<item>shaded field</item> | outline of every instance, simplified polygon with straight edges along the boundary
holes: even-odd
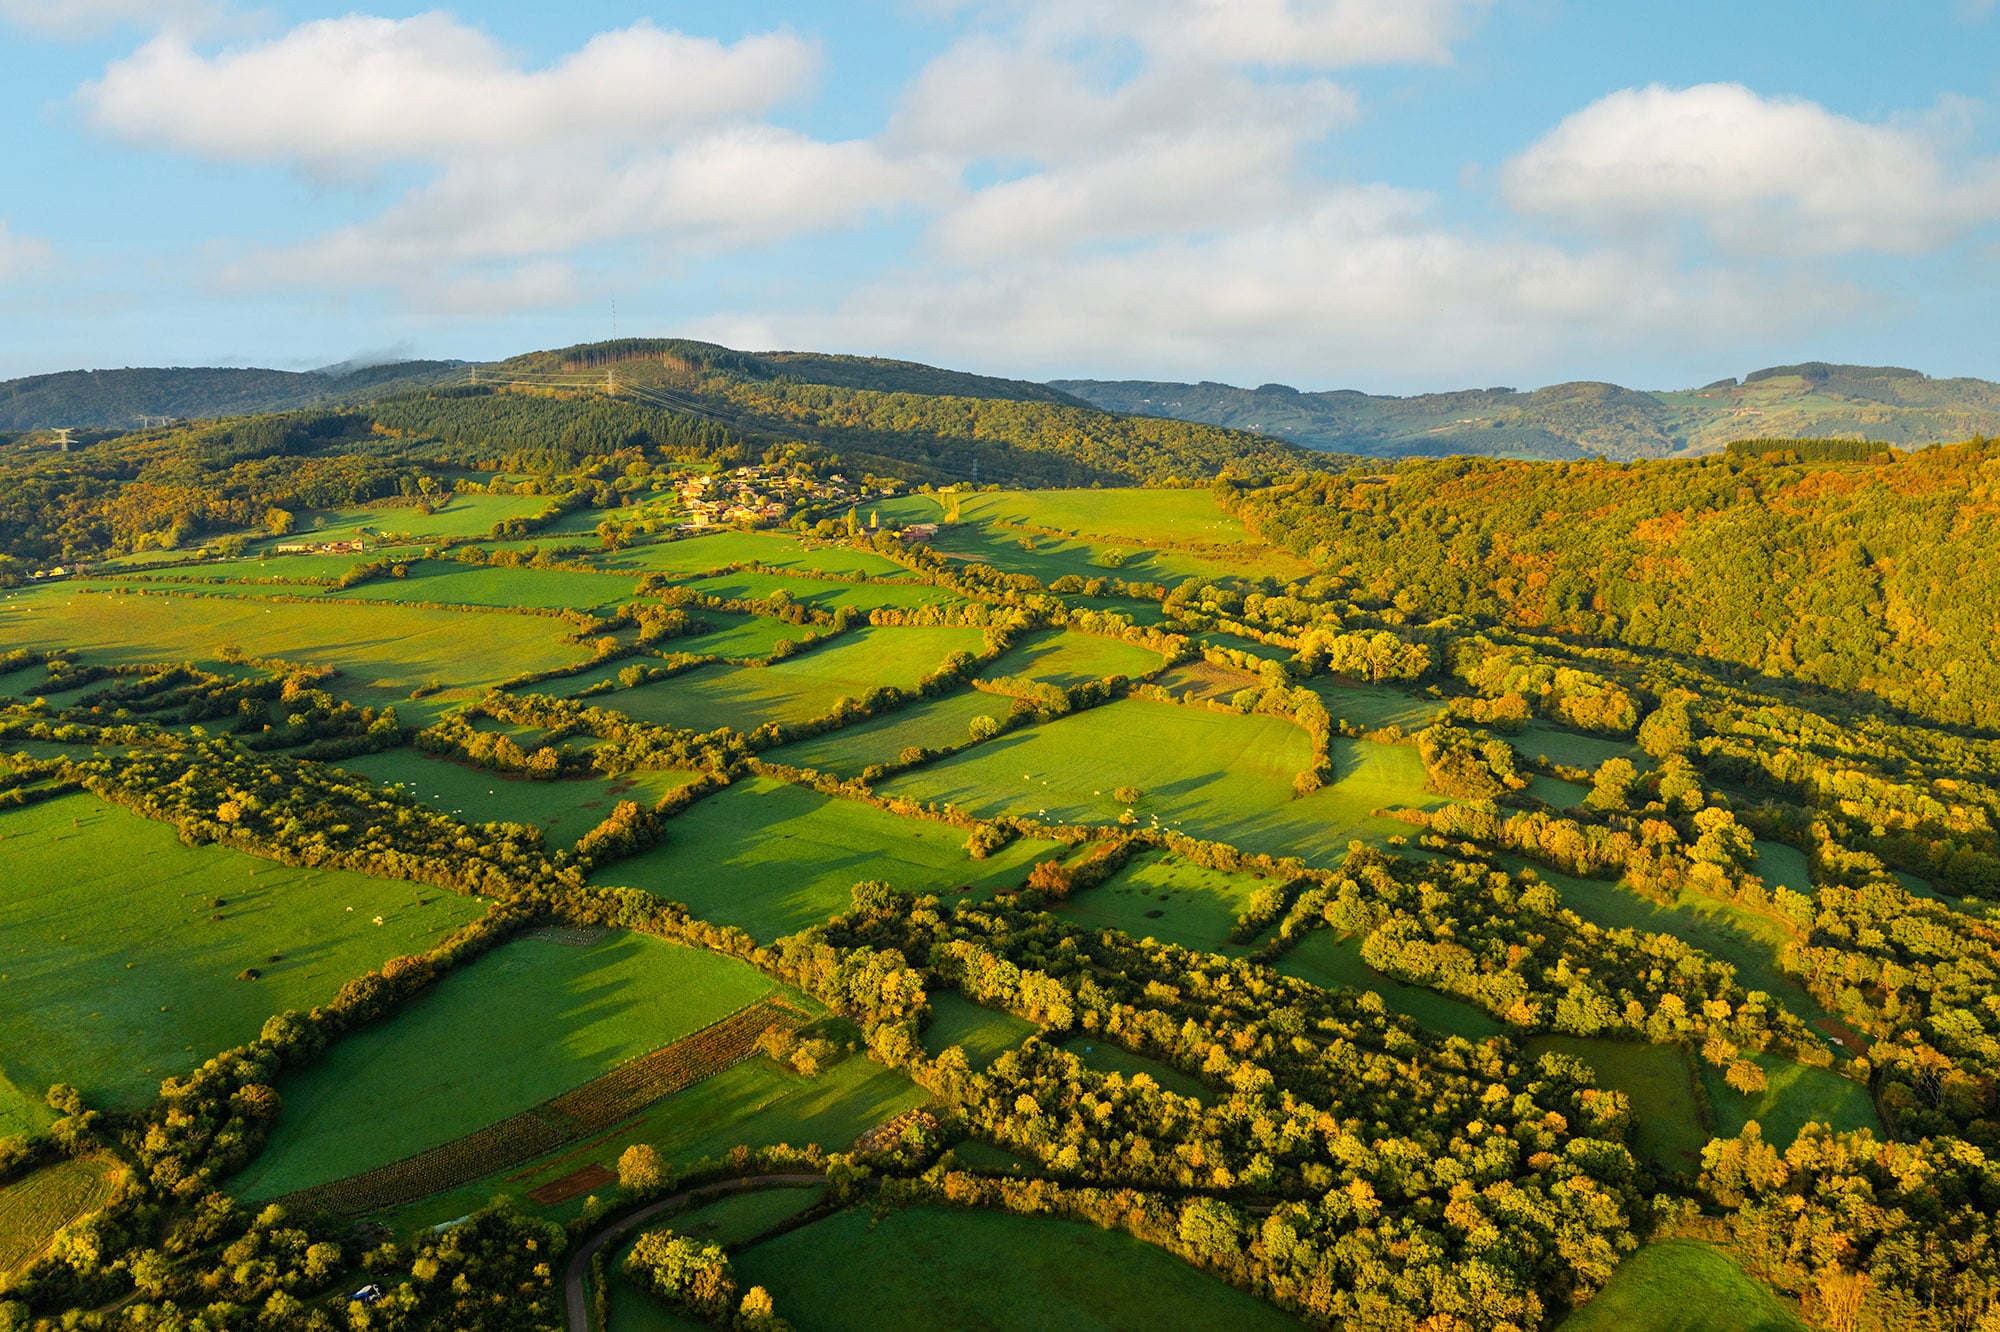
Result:
[[[423,950],[439,935],[482,914],[484,904],[431,887],[332,870],[290,867],[211,845],[187,847],[172,828],[80,794],[0,815],[0,1018],[0,1067],[31,1103],[0,1101],[0,1133],[45,1123],[41,1094],[55,1081],[73,1082],[99,1107],[131,1109],[151,1099],[163,1077],[185,1073],[215,1052],[254,1039],[271,1013],[325,1003],[346,983],[395,956]],[[260,979],[238,979],[252,967]]]
[[[893,762],[907,747],[943,748],[967,742],[973,718],[984,716],[1003,721],[1013,704],[1009,697],[970,689],[920,702],[883,716],[771,750],[768,757],[777,762],[855,776],[869,765]]]
[[[725,726],[747,733],[767,721],[796,722],[824,715],[843,697],[861,699],[884,684],[910,688],[957,651],[977,652],[982,639],[980,630],[942,627],[879,627],[854,631],[827,645],[765,667],[704,666],[669,679],[598,697],[596,703],[644,722],[704,732]]]
[[[1156,1332],[1166,1309],[1177,1332],[1295,1327],[1286,1315],[1127,1235],[1078,1223],[984,1211],[913,1208],[893,1211],[878,1218],[865,1208],[849,1210],[750,1248],[734,1259],[741,1283],[765,1285],[780,1310],[804,1332],[895,1332],[899,1329],[989,1329],[993,1332],[1037,1332],[1051,1328]]]
[[[754,777],[698,802],[669,822],[661,844],[599,873],[595,881],[637,887],[683,904],[703,919],[740,927],[766,942],[850,909],[854,884],[878,879],[911,893],[944,893],[961,886],[980,891],[1011,889],[1024,883],[1033,861],[1058,850],[1057,844],[1017,840],[984,861],[975,861],[964,851],[965,829],[903,818],[860,802],[830,797],[805,787]]]
[[[560,641],[570,628],[559,619],[345,603],[331,598],[304,604],[244,598],[190,598],[82,593],[59,587],[0,595],[0,640],[14,646],[77,648],[87,662],[115,665],[186,661],[210,670],[224,670],[217,646],[232,642],[252,656],[328,665],[343,672],[328,691],[358,703],[396,706],[403,720],[428,719],[457,699],[476,697],[507,678],[573,663],[590,655],[586,648]],[[418,703],[408,699],[413,688],[435,682],[441,692]]]
[[[1435,806],[1439,800],[1423,791],[1423,772],[1415,748],[1335,739],[1334,781],[1303,799],[1295,795],[1292,778],[1311,763],[1311,742],[1301,729],[1271,717],[1218,712],[1126,699],[1016,732],[883,783],[882,793],[951,804],[987,817],[1004,814],[1084,823],[1113,823],[1125,807],[1112,797],[1117,788],[1130,784],[1145,793],[1134,811],[1142,821],[1254,850],[1328,863],[1344,855],[1350,840],[1409,833],[1409,826],[1372,816],[1378,808]],[[1190,769],[1190,755],[1200,755],[1200,766]]]
[[[0,1278],[18,1271],[41,1256],[60,1229],[109,1202],[117,1176],[124,1168],[114,1160],[102,1156],[60,1159],[0,1188]]]
[[[1540,757],[1559,764],[1593,770],[1609,757],[1625,757],[1641,770],[1649,769],[1653,760],[1634,743],[1601,737],[1584,735],[1539,723],[1530,723],[1519,735],[1506,737],[1518,753],[1531,758]]]
[[[1866,1088],[1827,1069],[1817,1069],[1771,1055],[1755,1053],[1749,1055],[1767,1075],[1767,1089],[1748,1096],[1726,1085],[1722,1070],[1702,1061],[1699,1072],[1715,1113],[1718,1137],[1735,1137],[1749,1120],[1758,1122],[1764,1139],[1782,1150],[1790,1145],[1806,1122],[1820,1122],[1840,1131],[1867,1128],[1880,1138],[1887,1135]]]
[[[420,560],[409,564],[407,576],[378,578],[328,595],[332,600],[415,601],[487,607],[568,608],[589,611],[607,611],[635,596],[636,582],[631,577],[564,570],[478,566],[443,560]],[[355,557],[357,563],[375,556]]]
[[[772,991],[771,982],[741,962],[638,935],[620,934],[584,946],[540,934],[519,938],[451,974],[384,1021],[347,1036],[308,1068],[280,1082],[286,1109],[266,1148],[231,1184],[237,1196],[263,1199],[340,1179],[451,1141],[539,1104],[742,1008]]]
[[[1544,801],[1559,810],[1575,808],[1590,794],[1590,787],[1541,775],[1532,775],[1526,793]]]
[[[1425,728],[1443,709],[1436,701],[1413,698],[1389,687],[1345,684],[1321,678],[1308,681],[1308,686],[1319,695],[1336,723],[1345,722],[1371,730],[1395,724],[1411,732]]]
[[[1560,1323],[1558,1332],[1805,1332],[1806,1325],[1764,1285],[1748,1275],[1730,1256],[1713,1246],[1694,1240],[1666,1240],[1647,1245],[1623,1261],[1603,1291]]]
[[[1633,1143],[1635,1153],[1673,1170],[1692,1171],[1700,1168],[1700,1153],[1709,1136],[1703,1131],[1693,1091],[1694,1072],[1684,1051],[1677,1045],[1655,1045],[1598,1038],[1538,1035],[1522,1043],[1530,1061],[1551,1050],[1580,1059],[1596,1070],[1598,1087],[1626,1093],[1640,1119]]]
[[[1208,1103],[1218,1097],[1216,1090],[1175,1068],[1096,1037],[1083,1036],[1070,1039],[1062,1048],[1082,1059],[1087,1066],[1100,1073],[1121,1075],[1128,1080],[1142,1074],[1150,1078],[1164,1090]]]
[[[570,844],[608,817],[617,803],[627,799],[648,808],[674,790],[695,779],[696,773],[676,771],[637,771],[613,777],[589,777],[542,782],[512,777],[405,748],[378,752],[339,761],[338,767],[380,784],[400,787],[406,794],[433,807],[475,823],[510,822],[542,827],[552,848]]]
[[[1073,632],[1059,631],[1030,638],[1011,650],[983,672],[989,676],[1008,676],[1032,679],[1067,687],[1115,675],[1136,679],[1162,666],[1160,654],[1135,644]]]
[[[1369,968],[1361,956],[1361,937],[1318,928],[1277,961],[1276,969],[1282,974],[1328,989],[1346,987],[1372,992],[1381,998],[1387,1010],[1408,1016],[1422,1026],[1441,1035],[1457,1035],[1476,1042],[1508,1031],[1503,1023],[1474,1006],[1431,989],[1404,984]]]
[[[1054,909],[1057,915],[1088,928],[1118,930],[1139,939],[1150,937],[1191,949],[1240,956],[1249,948],[1229,943],[1229,933],[1263,880],[1247,875],[1208,869],[1160,850],[1136,856],[1104,884],[1074,895]]]
[[[942,990],[929,996],[933,1017],[922,1033],[923,1046],[934,1058],[953,1045],[962,1047],[973,1069],[983,1069],[1002,1053],[1019,1047],[1026,1038],[1040,1029],[1033,1023],[1005,1012],[979,1005],[953,991]]]

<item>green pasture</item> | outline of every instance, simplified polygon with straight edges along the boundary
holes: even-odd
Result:
[[[1142,1074],[1150,1078],[1164,1090],[1207,1103],[1217,1098],[1216,1090],[1176,1068],[1094,1036],[1085,1035],[1072,1038],[1062,1048],[1081,1059],[1090,1068],[1100,1073],[1120,1075],[1128,1080]]]
[[[312,586],[322,579],[337,579],[356,565],[375,556],[348,554],[334,555],[265,553],[197,563],[180,564],[167,568],[153,568],[145,566],[118,566],[124,572],[144,571],[148,582],[163,580],[188,584],[255,583],[268,578]],[[281,587],[274,587],[273,591],[286,591]]]
[[[1061,851],[1057,844],[1019,839],[981,862],[965,853],[966,829],[898,816],[861,802],[830,797],[806,787],[753,777],[698,802],[666,824],[663,840],[649,851],[601,871],[596,881],[637,887],[687,906],[696,917],[743,928],[765,942],[850,910],[854,883],[883,880],[906,892],[946,894],[964,886],[979,891],[1009,890],[1024,883],[1033,861]]]
[[[1323,678],[1308,681],[1308,687],[1318,694],[1336,723],[1346,722],[1371,731],[1395,724],[1408,733],[1424,729],[1444,710],[1438,702],[1411,697],[1385,685],[1359,685],[1339,683]]]
[[[1805,1332],[1806,1326],[1791,1309],[1722,1250],[1697,1240],[1665,1240],[1646,1245],[1622,1261],[1604,1290],[1561,1322],[1558,1332]]]
[[[1522,1042],[1529,1062],[1551,1051],[1575,1057],[1595,1069],[1598,1087],[1622,1092],[1629,1098],[1639,1119],[1632,1146],[1635,1154],[1670,1169],[1691,1172],[1700,1169],[1700,1153],[1707,1140],[1693,1092],[1695,1074],[1682,1047],[1598,1038],[1538,1036]]]
[[[1195,641],[1206,647],[1242,652],[1262,660],[1284,662],[1294,655],[1290,649],[1265,643],[1259,640],[1222,631],[1210,630],[1191,635]]]
[[[694,613],[708,628],[705,632],[663,641],[656,645],[660,652],[718,656],[735,659],[761,659],[768,656],[782,640],[802,646],[832,632],[823,626],[798,625],[770,616],[738,615],[726,612],[703,609]]]
[[[1164,661],[1158,653],[1135,644],[1073,632],[1057,631],[1034,636],[1013,648],[985,670],[984,675],[1031,679],[1067,687],[1115,675],[1136,679],[1160,669]]]
[[[1038,1165],[992,1144],[976,1139],[969,1138],[952,1145],[950,1151],[960,1165],[967,1169],[1023,1175],[1032,1175],[1039,1171]]]
[[[1819,1122],[1839,1131],[1867,1128],[1879,1138],[1887,1136],[1866,1087],[1846,1079],[1831,1070],[1812,1068],[1774,1055],[1754,1053],[1749,1056],[1766,1073],[1767,1089],[1747,1096],[1726,1084],[1723,1070],[1700,1060],[1699,1072],[1715,1113],[1717,1137],[1735,1137],[1749,1120],[1758,1122],[1764,1140],[1782,1151],[1790,1145],[1806,1122]]]
[[[1590,788],[1580,784],[1540,775],[1532,775],[1525,792],[1559,810],[1567,810],[1578,806],[1590,795]]]
[[[703,666],[665,680],[599,697],[592,701],[640,721],[703,732],[726,726],[747,733],[767,721],[797,722],[828,714],[842,697],[861,699],[884,684],[912,688],[956,651],[978,651],[982,636],[977,629],[938,627],[879,627],[856,630],[820,647],[763,667]]]
[[[984,716],[1003,721],[1009,714],[1013,702],[1009,697],[972,690],[963,690],[936,698],[924,700],[890,714],[785,745],[767,754],[774,761],[856,777],[867,765],[893,762],[909,747],[940,749],[968,742],[973,718]]]
[[[595,562],[605,568],[643,573],[700,574],[754,561],[769,567],[804,573],[853,574],[894,577],[908,575],[906,568],[876,553],[833,544],[809,544],[792,535],[760,531],[719,530],[708,534],[630,547],[596,557]]]
[[[1117,596],[1092,597],[1079,594],[1070,594],[1060,597],[1064,603],[1074,608],[1116,614],[1136,625],[1174,629],[1160,602],[1138,598]]]
[[[1140,822],[1278,855],[1297,855],[1320,864],[1337,861],[1355,838],[1377,840],[1409,831],[1408,826],[1372,816],[1380,808],[1436,806],[1438,799],[1424,792],[1421,762],[1414,748],[1335,739],[1333,781],[1307,797],[1296,797],[1292,779],[1311,762],[1311,742],[1303,730],[1279,719],[1126,699],[1009,734],[883,783],[882,793],[951,804],[984,816],[1030,816],[1053,822],[1110,823],[1126,808],[1114,799],[1115,789],[1129,784],[1144,792],[1135,812]]]
[[[37,1259],[63,1227],[108,1203],[122,1166],[107,1157],[66,1158],[40,1168],[0,1188],[0,1280],[10,1276]]]
[[[1615,883],[1566,875],[1512,856],[1502,856],[1502,864],[1517,872],[1530,867],[1537,877],[1557,888],[1565,905],[1585,919],[1609,929],[1625,928],[1671,935],[1736,968],[1738,981],[1748,990],[1762,990],[1807,1022],[1825,1016],[1825,1011],[1797,980],[1782,970],[1777,959],[1791,935],[1784,922],[1749,908],[1683,890],[1672,906],[1662,906]]]
[[[744,571],[730,574],[685,580],[680,584],[701,593],[731,600],[757,601],[782,591],[794,603],[830,613],[842,606],[851,606],[865,612],[885,608],[906,609],[959,602],[961,598],[951,590],[922,584],[856,583],[796,575]]]
[[[983,1069],[1002,1053],[1019,1048],[1025,1039],[1039,1030],[1036,1024],[1002,1011],[982,1006],[953,991],[941,990],[929,996],[932,1015],[922,1034],[923,1045],[934,1058],[951,1046],[961,1046],[974,1069]]]
[[[78,593],[62,586],[0,595],[0,640],[16,646],[76,648],[86,661],[110,665],[186,661],[210,670],[223,669],[217,646],[232,642],[249,655],[333,666],[341,671],[328,690],[362,705],[395,705],[402,720],[423,724],[455,700],[478,696],[505,678],[571,663],[590,655],[585,648],[561,641],[571,628],[558,618],[343,603],[326,597],[309,603],[279,602],[246,597],[196,598]],[[444,689],[416,703],[409,699],[412,689],[435,682]]]
[[[857,1207],[751,1247],[733,1258],[740,1284],[765,1286],[782,1314],[803,1332],[884,1332],[980,1329],[984,1332],[1042,1332],[1053,1327],[1083,1332],[1153,1332],[1164,1325],[1183,1332],[1295,1327],[1295,1322],[1275,1309],[1124,1233],[1078,1223],[989,1211],[930,1208],[898,1209],[881,1216]]]
[[[348,1035],[305,1069],[280,1081],[286,1109],[267,1147],[230,1185],[236,1196],[261,1199],[349,1176],[458,1138],[573,1088],[610,1069],[716,1021],[771,992],[772,983],[740,961],[640,935],[619,933],[586,944],[539,933],[516,939],[443,978],[388,1019]]]
[[[332,599],[379,602],[418,602],[498,608],[572,609],[606,614],[635,596],[637,581],[629,576],[556,569],[471,565],[449,560],[419,560],[411,563],[404,578],[380,577],[344,590],[327,593]]]
[[[1109,488],[979,492],[959,495],[960,522],[1027,524],[1080,536],[1138,545],[1182,543],[1233,544],[1256,541],[1238,520],[1223,512],[1208,489]],[[944,511],[938,498],[912,496],[880,504],[885,519],[893,516],[909,521],[938,521]]]
[[[348,540],[365,534],[408,535],[415,543],[447,537],[485,536],[497,521],[538,514],[552,501],[549,495],[493,495],[483,494],[456,494],[447,505],[426,516],[412,506],[364,506],[297,513],[292,534],[263,540],[259,544],[266,550],[280,543]]]
[[[1802,850],[1785,843],[1759,839],[1754,843],[1757,854],[1756,871],[1770,890],[1782,886],[1809,896],[1813,889],[1807,858]]]
[[[1533,721],[1518,735],[1505,737],[1519,754],[1529,758],[1540,758],[1566,766],[1594,770],[1607,758],[1625,757],[1642,771],[1652,766],[1652,759],[1634,743],[1597,736],[1586,735]]]
[[[646,1228],[647,1232],[662,1230],[732,1247],[757,1238],[812,1206],[822,1194],[820,1186],[763,1188],[732,1194],[701,1207],[673,1214]],[[675,1312],[623,1276],[623,1263],[638,1239],[637,1233],[606,1255],[606,1272],[610,1311],[609,1326],[617,1332],[677,1332],[681,1329],[706,1327]]]
[[[695,779],[696,773],[677,771],[639,771],[616,776],[537,781],[505,775],[403,748],[340,760],[338,767],[382,785],[398,787],[407,795],[473,823],[507,822],[542,827],[551,850],[570,844],[608,817],[617,803],[628,800],[650,808],[664,796]]]
[[[1,813],[0,817],[0,1018],[0,1134],[46,1123],[41,1096],[54,1081],[72,1082],[99,1108],[134,1109],[154,1096],[163,1077],[183,1074],[220,1050],[253,1040],[270,1014],[325,1003],[346,983],[393,957],[423,950],[442,934],[482,914],[483,904],[429,887],[332,870],[290,867],[215,846],[183,845],[174,829],[80,794]],[[238,979],[253,967],[262,978]]]
[[[1476,1042],[1508,1031],[1503,1023],[1473,1005],[1428,988],[1405,984],[1371,969],[1361,957],[1362,938],[1357,935],[1343,935],[1329,929],[1315,929],[1276,962],[1279,973],[1327,989],[1347,987],[1371,992],[1380,997],[1387,1011],[1404,1014],[1438,1035],[1457,1035]]]
[[[1137,855],[1105,883],[1073,895],[1055,909],[1059,916],[1093,930],[1118,930],[1136,939],[1153,938],[1194,950],[1241,956],[1249,949],[1228,942],[1229,933],[1263,880],[1251,876],[1204,868],[1162,850]]]

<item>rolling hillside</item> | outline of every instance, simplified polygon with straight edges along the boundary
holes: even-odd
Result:
[[[0,431],[28,431],[58,427],[92,430],[133,428],[145,424],[145,418],[204,419],[350,403],[458,374],[463,363],[452,361],[411,361],[345,371],[337,368],[300,372],[247,368],[135,368],[70,371],[0,382]]]
[[[1592,382],[1559,384],[1527,392],[1498,387],[1397,398],[1350,390],[1304,392],[1274,383],[1250,390],[1217,383],[1058,380],[1051,387],[1111,410],[1164,416],[1255,431],[1316,449],[1381,457],[1460,454],[1553,458],[1596,456],[1623,459],[1715,452],[1735,440],[1751,438],[1855,438],[1915,447],[2000,432],[2000,384],[1978,379],[1933,379],[1910,369],[1813,363],[1770,368],[1695,389],[1651,392]]]

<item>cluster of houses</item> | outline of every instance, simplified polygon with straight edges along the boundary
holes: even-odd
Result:
[[[282,542],[276,545],[275,554],[299,554],[314,553],[331,555],[364,553],[366,548],[363,540],[356,538],[319,543],[309,542]]]
[[[781,521],[798,506],[863,498],[866,490],[850,487],[843,475],[834,475],[823,481],[767,466],[743,466],[726,475],[702,473],[688,476],[677,489],[689,518],[678,530],[694,531],[741,522]]]
[[[27,576],[30,581],[41,581],[82,575],[86,571],[87,565],[80,563],[71,566],[55,566],[48,569],[31,571]]]

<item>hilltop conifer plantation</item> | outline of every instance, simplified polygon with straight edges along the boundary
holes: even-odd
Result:
[[[1379,1332],[2000,1329],[2000,445],[1764,439],[1700,458],[1389,461],[1312,452],[1253,433],[1109,411],[1053,388],[893,362],[631,339],[354,383],[182,384],[189,393],[267,392],[292,411],[0,441],[0,1329],[637,1332],[657,1328],[1342,1328]]]

